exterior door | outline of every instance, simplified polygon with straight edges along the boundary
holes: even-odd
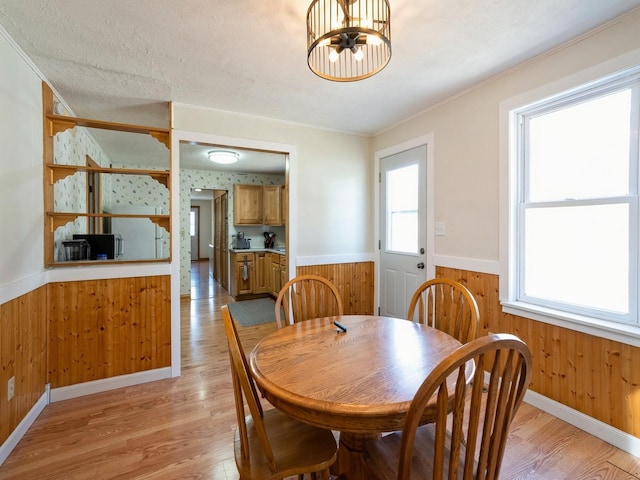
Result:
[[[380,305],[380,315],[406,319],[409,301],[418,286],[426,280],[426,214],[427,200],[426,184],[427,146],[423,145],[380,159]]]

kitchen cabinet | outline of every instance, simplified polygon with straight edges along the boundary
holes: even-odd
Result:
[[[269,279],[269,275],[268,262],[270,262],[270,253],[264,252],[256,252],[254,255],[255,271],[255,275],[253,293],[259,294],[260,293],[268,293],[269,291],[268,285]]]
[[[282,187],[278,185],[270,185],[266,186],[263,186],[263,224],[268,225],[282,225],[281,216],[282,213],[281,208],[281,197]]]
[[[280,190],[280,218],[281,222],[280,222],[283,226],[287,224],[288,212],[288,200],[287,189],[286,185],[283,185]]]
[[[234,206],[233,204],[234,217],[233,221],[235,225],[261,225],[263,216],[263,187],[260,185],[248,185],[236,184],[234,187]]]
[[[254,292],[254,253],[237,253],[233,255],[234,259],[232,271],[232,286],[234,287],[234,291],[232,291],[232,296],[251,294]]]
[[[279,291],[282,287],[288,280],[288,274],[287,269],[286,256],[284,255],[280,255],[279,261],[280,271],[280,282],[278,290]]]
[[[280,289],[280,272],[279,259],[277,255],[271,255],[271,261],[269,265],[269,282],[270,292],[273,296],[277,297]]]
[[[269,291],[273,296],[277,297],[282,287],[288,279],[286,264],[286,256],[279,254],[272,254],[269,270]]]
[[[238,184],[234,186],[234,218],[233,223],[236,225],[269,225],[276,226],[283,225],[283,213],[282,200],[284,187],[279,185],[250,185]]]
[[[231,279],[230,283],[231,287],[230,294],[234,297],[253,294],[270,294],[277,297],[280,290],[287,278],[286,259],[285,255],[270,252],[260,251],[255,252],[247,251],[236,251],[231,256]],[[245,258],[246,260],[246,279],[245,276]]]

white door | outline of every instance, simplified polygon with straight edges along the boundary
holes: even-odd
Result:
[[[426,236],[427,189],[426,185],[427,145],[422,145],[403,152],[380,158],[380,315],[406,319],[409,301],[417,287],[426,280]]]

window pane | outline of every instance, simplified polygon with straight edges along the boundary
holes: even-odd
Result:
[[[629,312],[629,208],[627,204],[528,209],[525,214],[525,233],[524,284],[522,293],[528,296],[624,314]]]
[[[196,235],[195,223],[196,219],[195,213],[196,212],[192,211],[190,213],[190,236],[192,236],[192,237]]]
[[[529,127],[529,202],[571,199],[597,198],[626,195],[629,190],[630,114],[631,90],[628,89],[597,98],[531,119]]]
[[[398,252],[418,253],[418,164],[411,165],[388,171],[386,176],[387,228],[387,249]]]

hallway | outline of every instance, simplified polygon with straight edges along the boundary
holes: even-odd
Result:
[[[216,281],[212,277],[209,270],[209,261],[202,259],[198,261],[192,261],[190,265],[191,271],[191,287],[190,296],[191,300],[195,300],[213,297],[223,295],[227,295],[227,291]]]

